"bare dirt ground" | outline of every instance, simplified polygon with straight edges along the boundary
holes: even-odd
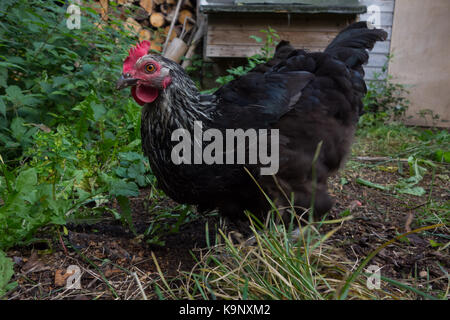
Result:
[[[164,246],[148,244],[143,237],[136,237],[119,221],[110,217],[92,225],[69,225],[67,235],[41,235],[48,240],[28,247],[10,250],[8,254],[15,262],[15,280],[20,285],[6,297],[12,299],[141,299],[145,296],[150,299],[159,299],[155,284],[162,284],[157,265],[152,258],[153,254],[164,277],[177,277],[181,271],[190,271],[194,265],[198,249],[207,246],[205,223],[208,222],[210,236],[214,233],[219,223],[218,216],[202,217],[182,226],[179,232],[163,236]],[[428,224],[421,221],[421,208],[431,199],[442,202],[450,200],[450,182],[444,176],[432,180],[429,174],[420,184],[428,192],[422,197],[401,195],[396,197],[391,193],[357,184],[356,178],[362,178],[385,185],[396,182],[400,175],[363,165],[357,169],[344,169],[331,181],[330,191],[337,201],[329,216],[334,219],[341,218],[346,209],[354,218],[342,223],[341,228],[327,241],[339,250],[343,250],[348,259],[355,262],[355,266],[377,247],[403,233]],[[444,293],[447,289],[450,264],[448,248],[442,248],[442,244],[448,243],[450,235],[448,227],[413,234],[384,248],[370,263],[380,265],[383,276],[406,283],[433,296]],[[134,223],[139,234],[145,232],[150,222],[146,201],[148,190],[142,190],[141,196],[131,199]],[[71,264],[81,267],[81,290],[65,289],[67,279],[66,270]],[[173,203],[167,202],[168,208],[173,207]],[[228,226],[229,231],[236,226]]]

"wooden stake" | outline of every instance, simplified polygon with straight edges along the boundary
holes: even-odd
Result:
[[[178,21],[182,26],[187,18],[191,18],[192,20],[193,14],[188,10],[184,9],[179,14]]]

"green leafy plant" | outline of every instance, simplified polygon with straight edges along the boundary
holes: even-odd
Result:
[[[356,180],[359,184],[384,191],[392,191],[398,193],[407,194],[417,196],[423,196],[426,192],[423,187],[417,186],[423,179],[425,174],[427,171],[425,165],[432,167],[435,167],[435,165],[432,161],[421,159],[417,159],[412,156],[408,158],[409,172],[410,176],[406,178],[402,178],[394,185],[383,185],[371,182],[364,179],[359,178]]]
[[[9,281],[14,273],[13,266],[13,262],[8,258],[4,252],[0,250],[0,299],[10,290],[16,287],[18,283]]]
[[[400,120],[404,115],[409,106],[410,102],[407,98],[408,92],[405,85],[394,82],[392,76],[387,73],[387,64],[392,60],[392,56],[388,56],[388,60],[379,73],[374,73],[374,80],[368,81],[367,84],[367,93],[363,100],[365,114],[360,119],[360,126],[373,126],[380,122],[383,123],[394,120]]]
[[[122,24],[111,17],[109,25],[118,26],[117,30],[109,26],[98,28],[101,19],[95,11],[88,7],[82,7],[81,30],[68,30],[65,25],[65,9],[62,2],[28,1],[2,1],[0,5],[1,26],[0,30],[0,153],[2,157],[0,176],[0,248],[7,248],[14,245],[31,241],[41,227],[65,224],[68,219],[74,220],[82,212],[86,203],[94,201],[99,209],[108,199],[117,198],[122,210],[115,217],[122,219],[132,227],[128,197],[139,195],[139,188],[150,184],[152,177],[147,160],[141,155],[140,126],[140,107],[130,100],[127,93],[114,90],[114,84],[121,71],[123,56],[134,39],[120,29]]]
[[[260,32],[265,34],[265,40],[264,38],[253,35],[249,37],[253,39],[258,43],[262,45],[261,49],[261,53],[256,54],[248,58],[247,59],[247,66],[240,66],[233,68],[227,70],[228,75],[223,76],[216,79],[216,81],[219,85],[223,85],[233,80],[237,77],[241,76],[247,73],[254,68],[259,64],[269,61],[273,56],[276,46],[280,38],[275,29],[274,29],[269,26],[267,30],[260,30]]]
[[[266,61],[270,60],[273,56],[275,51],[275,48],[278,43],[280,39],[280,37],[277,32],[276,30],[269,26],[267,27],[269,28],[260,30],[261,33],[265,34],[265,40],[264,40],[260,37],[253,35],[249,37],[253,39],[259,44],[262,44],[261,50],[262,54],[258,54],[256,58],[261,59]]]
[[[93,92],[102,92],[101,104],[106,104],[126,99],[124,93],[115,91],[111,84],[116,77],[122,61],[117,52],[125,52],[132,40],[123,32],[107,26],[102,31],[97,26],[101,21],[96,12],[88,7],[82,7],[81,29],[67,30],[65,19],[66,15],[64,2],[48,2],[40,0],[18,1],[5,0],[0,3],[0,15],[2,23],[0,29],[0,150],[5,160],[12,160],[20,156],[23,151],[32,144],[32,135],[37,131],[36,124],[44,124],[51,127],[60,122],[52,115],[57,114],[62,118],[70,113],[73,106],[82,101]]]
[[[65,216],[73,207],[70,202],[64,199],[64,195],[56,195],[51,184],[45,183],[38,183],[38,176],[35,168],[31,168],[20,172],[16,179],[11,181],[10,178],[12,174],[8,172],[2,184],[7,186],[0,189],[1,198],[4,204],[0,207],[0,249],[6,249],[18,243],[24,243],[30,240],[38,228],[50,224],[60,225],[65,223]]]

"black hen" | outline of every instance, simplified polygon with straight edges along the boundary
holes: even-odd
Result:
[[[118,88],[131,86],[134,99],[143,106],[141,127],[143,150],[148,157],[159,186],[169,196],[177,202],[197,205],[200,211],[216,209],[225,217],[241,219],[245,209],[263,218],[271,207],[262,190],[279,207],[289,207],[291,199],[296,207],[309,208],[314,193],[314,212],[317,219],[331,208],[332,201],[327,192],[327,178],[341,167],[350,147],[366,90],[362,65],[368,61],[368,49],[372,49],[376,41],[386,40],[387,33],[379,29],[368,29],[366,22],[358,22],[344,29],[324,51],[311,53],[301,50],[295,50],[284,40],[277,46],[274,58],[266,64],[260,65],[247,74],[223,86],[211,95],[201,95],[192,81],[180,66],[158,55],[147,54],[149,43],[145,42],[132,49],[124,65],[123,75],[118,84]],[[171,155],[176,142],[172,142],[172,134],[176,129],[183,128],[194,134],[194,121],[201,121],[203,131],[212,128],[224,133],[226,129],[279,129],[279,169],[276,175],[261,175],[262,162],[250,164],[175,164]],[[322,145],[315,166],[315,180],[312,171],[313,157],[321,141]],[[220,158],[222,150],[216,148],[214,155]]]

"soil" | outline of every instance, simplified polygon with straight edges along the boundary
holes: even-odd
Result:
[[[141,285],[148,299],[159,299],[157,286],[164,286],[158,268],[166,278],[176,277],[183,271],[188,272],[194,267],[199,250],[207,246],[205,223],[208,223],[210,239],[223,221],[216,215],[202,216],[182,226],[179,231],[162,237],[163,245],[149,244],[143,236],[151,221],[148,211],[148,190],[142,190],[139,197],[131,198],[132,216],[137,233],[141,235],[136,237],[121,221],[108,217],[94,224],[68,225],[67,235],[44,234],[40,237],[45,240],[29,246],[10,250],[6,253],[15,261],[15,275],[13,280],[18,282],[18,286],[6,296],[10,299],[143,299]],[[341,227],[328,242],[345,251],[347,257],[356,264],[379,246],[403,233],[425,225],[418,223],[421,210],[426,204],[432,187],[432,199],[442,202],[450,200],[450,182],[444,177],[432,180],[429,175],[419,184],[427,191],[426,196],[394,196],[388,192],[360,185],[355,181],[358,177],[383,185],[395,183],[400,177],[399,173],[386,172],[375,167],[362,166],[356,170],[343,170],[330,182],[330,191],[335,199],[335,206],[329,214],[330,219],[342,219],[342,212],[348,209],[353,218],[342,223]],[[441,250],[438,244],[448,243],[450,236],[449,229],[445,227],[413,234],[388,246],[375,256],[371,263],[382,267],[382,275],[409,284],[431,295],[445,292],[449,283],[448,274],[450,263],[448,248]],[[80,266],[82,274],[80,290],[65,289],[69,265]],[[245,235],[245,227],[227,223],[227,231],[237,230]],[[175,203],[168,201],[164,205],[169,209],[175,207]],[[323,233],[337,226],[324,226]],[[154,263],[153,254],[158,265]]]

